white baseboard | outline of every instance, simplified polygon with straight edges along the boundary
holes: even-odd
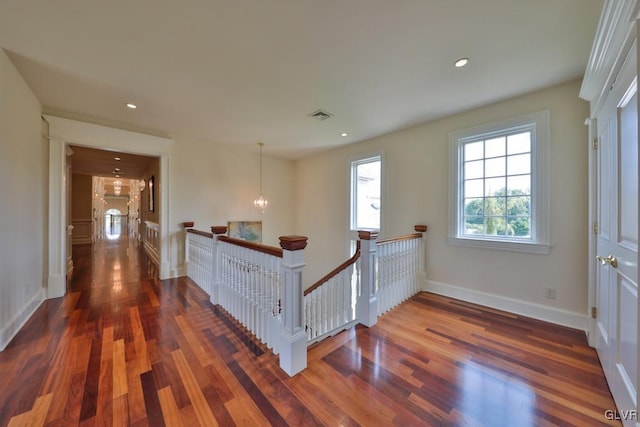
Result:
[[[435,281],[427,280],[423,290],[429,292],[505,311],[519,315],[525,316],[552,323],[573,328],[587,332],[588,317],[584,314],[560,309],[539,304],[468,289]]]
[[[171,269],[170,276],[170,278],[175,278],[185,276],[187,275],[187,270],[185,265],[179,267]]]
[[[25,306],[7,325],[0,330],[0,351],[3,351],[10,342],[42,303],[45,298],[45,292],[42,288]]]

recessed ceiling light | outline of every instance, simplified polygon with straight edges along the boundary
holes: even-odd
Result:
[[[119,161],[122,159],[119,157],[114,157],[114,160]]]
[[[127,103],[126,106],[131,109],[136,109],[137,107],[138,106],[132,103]]]
[[[344,137],[348,136],[348,133],[344,132],[340,134],[342,135],[340,136]]]
[[[470,59],[465,57],[459,59],[454,62],[454,66],[457,68],[461,68],[465,66],[469,63]]]

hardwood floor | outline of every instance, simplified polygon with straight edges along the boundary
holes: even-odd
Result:
[[[310,348],[308,369],[291,379],[279,369],[277,358],[251,339],[230,317],[209,303],[206,294],[186,278],[160,281],[137,245],[126,241],[74,247],[75,273],[66,297],[45,302],[0,357],[0,425],[161,426],[209,426],[290,425],[294,426],[469,425],[476,426],[619,425],[619,421],[607,421],[604,411],[615,409],[594,349],[588,348],[584,333],[426,293],[420,294],[382,317],[374,328],[355,327]]]

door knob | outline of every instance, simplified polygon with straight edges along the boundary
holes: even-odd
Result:
[[[618,268],[618,263],[616,258],[612,255],[608,255],[607,257],[597,255],[596,258],[602,265],[608,264],[614,268]]]

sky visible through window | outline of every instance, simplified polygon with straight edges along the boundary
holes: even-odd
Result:
[[[355,229],[380,229],[380,223],[381,168],[381,162],[378,158],[371,161],[359,163],[355,166],[356,183],[356,201]]]

